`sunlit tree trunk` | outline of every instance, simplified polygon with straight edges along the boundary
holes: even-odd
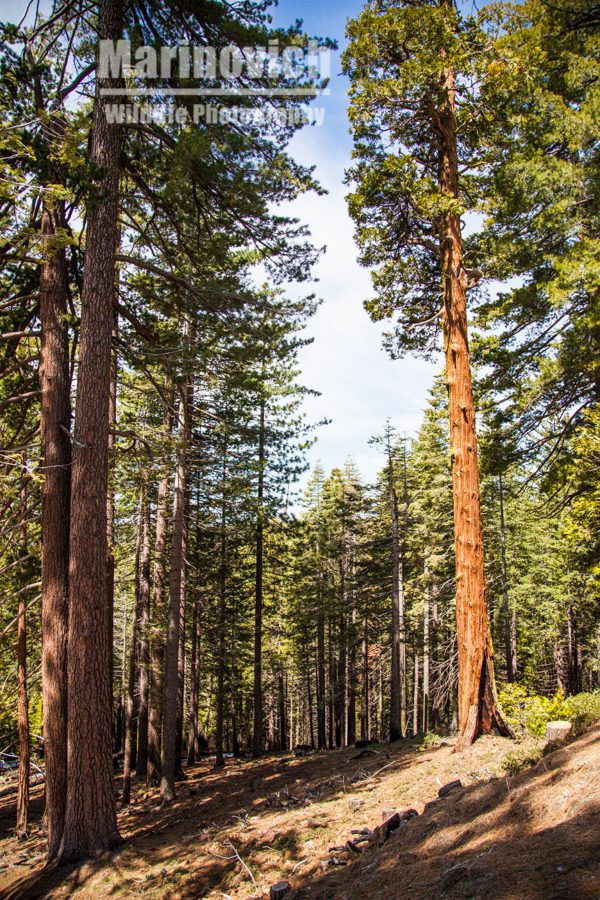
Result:
[[[455,76],[453,68],[445,70],[442,88],[443,100],[433,118],[441,143],[441,191],[448,199],[448,210],[441,217],[441,237],[443,310],[446,363],[446,381],[448,386],[454,508],[456,571],[456,605],[459,675],[458,697],[459,717],[459,750],[471,744],[478,734],[496,729],[503,734],[511,733],[498,708],[494,675],[493,654],[487,610],[475,413],[467,332],[467,274],[464,268],[460,216],[451,206],[459,197],[459,174],[455,106]]]

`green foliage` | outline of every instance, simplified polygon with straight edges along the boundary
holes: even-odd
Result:
[[[537,764],[542,757],[543,753],[541,745],[529,745],[518,747],[508,752],[503,758],[501,762],[501,768],[507,775],[512,776],[516,775],[520,772]]]
[[[499,697],[502,708],[509,722],[517,734],[523,735],[527,733],[540,737],[545,735],[546,723],[557,720],[571,721],[574,735],[582,732],[600,717],[600,692],[589,693],[585,692],[568,697],[559,692],[550,697],[531,694],[520,684],[508,684],[500,691]]]

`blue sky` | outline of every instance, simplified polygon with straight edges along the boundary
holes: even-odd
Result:
[[[319,280],[314,290],[324,301],[307,329],[314,342],[301,353],[304,384],[321,392],[321,397],[309,399],[305,408],[311,420],[332,419],[331,424],[318,430],[318,441],[310,451],[311,464],[320,459],[326,469],[341,465],[351,456],[367,480],[372,480],[382,463],[381,455],[367,443],[371,436],[380,432],[388,416],[399,431],[411,435],[418,429],[434,374],[442,368],[418,359],[391,360],[381,348],[381,326],[372,323],[361,304],[370,294],[370,274],[356,263],[357,251],[353,239],[353,227],[346,208],[343,174],[349,164],[352,145],[347,118],[347,80],[341,73],[340,54],[332,54],[330,95],[314,101],[325,108],[325,124],[304,129],[294,138],[290,150],[300,162],[316,166],[316,175],[329,193],[326,197],[304,197],[291,206],[295,213],[310,226],[316,245],[327,245],[327,252],[315,270]],[[341,50],[345,45],[344,33],[347,19],[357,14],[362,6],[362,2],[327,2],[283,0],[273,12],[274,24],[289,24],[299,17],[310,35],[335,38]]]

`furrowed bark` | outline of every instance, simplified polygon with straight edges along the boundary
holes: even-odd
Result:
[[[111,367],[111,339],[114,305],[121,136],[119,127],[107,122],[103,99],[98,92],[95,105],[91,158],[102,174],[89,203],[82,306],[75,433],[72,467],[69,577],[67,772],[65,823],[59,855],[62,862],[77,861],[111,848],[119,841],[112,778],[111,726],[112,722],[111,648],[107,610],[107,550],[108,420]],[[100,5],[98,38],[116,40],[121,36],[123,12],[120,0],[106,0]],[[98,88],[112,85],[112,80],[98,80]]]
[[[48,861],[54,860],[58,853],[63,832],[66,802],[67,766],[67,650],[70,489],[71,476],[69,339],[64,317],[67,312],[67,275],[64,249],[52,247],[61,218],[60,208],[44,203],[42,221],[43,260],[40,279],[40,313],[42,329],[40,366],[41,414],[40,420],[43,482],[42,488],[41,569],[42,591],[42,698],[45,774],[45,823],[48,839]]]
[[[466,273],[464,268],[460,220],[458,207],[459,185],[455,104],[455,74],[451,67],[444,74],[443,92],[445,99],[434,119],[441,141],[440,189],[450,202],[442,217],[441,230],[443,314],[446,362],[446,381],[448,386],[454,508],[456,568],[456,608],[459,672],[458,702],[459,710],[459,739],[456,749],[462,749],[471,744],[480,732],[498,731],[502,734],[512,734],[498,707],[494,677],[493,654],[488,618],[484,564],[476,426],[467,331]]]

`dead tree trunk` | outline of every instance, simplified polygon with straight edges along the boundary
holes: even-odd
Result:
[[[456,604],[459,671],[459,749],[470,745],[481,731],[488,732],[495,728],[503,734],[511,733],[498,708],[494,675],[493,654],[487,610],[475,413],[467,332],[467,307],[466,302],[467,274],[464,267],[460,218],[458,213],[452,211],[442,214],[440,247],[442,262],[443,319],[446,360],[446,380],[448,388],[454,507],[456,571]],[[459,174],[455,104],[455,72],[450,66],[444,73],[442,86],[443,100],[433,117],[441,145],[440,172],[440,191],[453,203],[459,196]]]
[[[111,363],[111,338],[114,304],[121,139],[120,128],[107,122],[104,100],[98,92],[95,104],[91,157],[95,170],[102,174],[89,201],[83,286],[76,415],[72,467],[69,579],[67,767],[65,824],[59,854],[62,862],[77,861],[113,847],[119,840],[112,780],[112,723],[111,648],[107,611],[106,571],[107,559],[106,503],[108,483],[108,421]],[[104,0],[99,9],[98,39],[118,40],[122,34],[122,0]],[[114,87],[114,78],[98,79],[98,89]]]

